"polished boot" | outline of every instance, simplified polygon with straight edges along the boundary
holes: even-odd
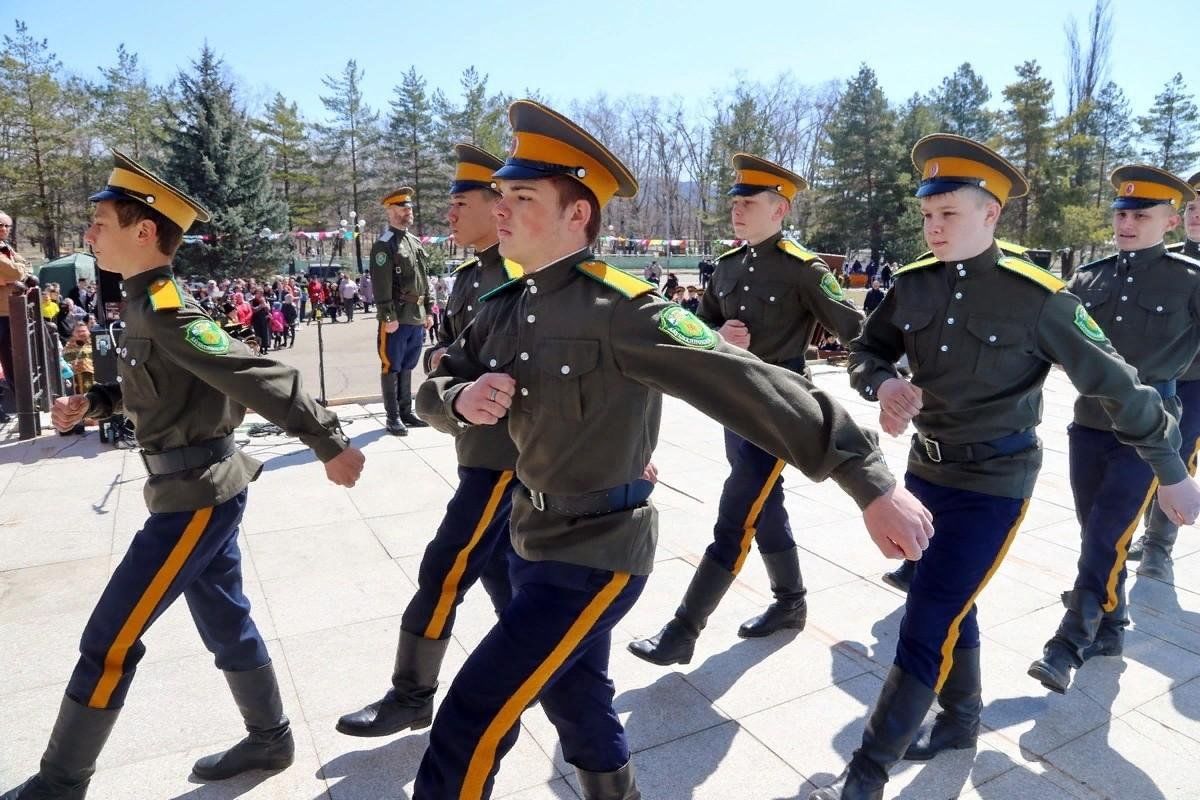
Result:
[[[1147,536],[1148,535],[1144,534],[1137,539],[1133,543],[1129,548],[1126,558],[1127,561],[1141,561]],[[1149,511],[1146,518],[1149,525]]]
[[[904,560],[895,570],[883,574],[882,579],[885,583],[905,593],[909,591],[911,583],[916,567],[916,561]]]
[[[860,748],[856,750],[847,768],[833,784],[810,794],[809,800],[881,800],[890,768],[902,758],[919,729],[921,724],[933,701],[934,691],[896,666],[892,666],[879,698],[866,726]]]
[[[647,639],[631,642],[627,647],[635,656],[661,666],[690,663],[697,638],[705,626],[708,618],[715,609],[733,581],[734,575],[706,554],[697,569],[673,618],[654,636]]]
[[[404,370],[399,373],[399,381],[398,404],[400,418],[403,424],[410,428],[420,428],[429,427],[428,423],[422,420],[414,413],[412,391],[412,370]]]
[[[1033,663],[1027,672],[1050,690],[1064,694],[1070,685],[1073,671],[1081,666],[1084,660],[1083,652],[1094,642],[1104,614],[1099,596],[1077,589],[1063,594],[1063,601],[1067,610],[1055,635],[1045,644],[1043,658]]]
[[[954,649],[952,667],[937,697],[941,708],[928,735],[921,736],[905,753],[904,759],[911,761],[928,761],[944,750],[970,749],[976,746],[980,725],[980,718],[983,706],[980,667],[980,648]]]
[[[764,613],[744,623],[737,632],[740,638],[756,638],[768,636],[782,629],[803,630],[806,622],[807,608],[805,599],[806,591],[803,584],[797,548],[793,547],[786,551],[762,555],[775,600]]]
[[[381,376],[381,389],[386,418],[386,431],[393,436],[407,436],[407,428],[400,418],[398,395],[397,374],[393,372],[383,372]]]
[[[1085,661],[1096,656],[1103,656],[1110,657],[1122,655],[1124,634],[1125,629],[1130,623],[1127,612],[1127,604],[1124,590],[1122,590],[1117,607],[1113,611],[1104,613],[1095,637],[1091,645],[1084,649],[1082,656]]]
[[[92,709],[64,696],[47,748],[42,758],[39,772],[20,786],[4,794],[0,800],[81,800],[85,798],[90,780],[95,771],[95,763],[119,715],[119,709]]]
[[[428,639],[402,630],[400,634],[392,679],[393,688],[382,699],[358,711],[343,716],[337,721],[336,729],[343,734],[360,737],[387,736],[407,729],[416,730],[430,726],[433,715],[433,699],[438,683],[438,676],[450,639]]]
[[[252,770],[283,770],[294,762],[294,743],[288,718],[284,714],[278,685],[272,663],[253,670],[225,672],[225,676],[249,734],[229,750],[199,759],[193,766],[193,775],[202,780],[211,781],[227,779]]]
[[[641,800],[642,796],[637,787],[631,760],[618,770],[610,772],[592,772],[578,768],[576,770],[584,800]]]
[[[1143,549],[1137,571],[1137,575],[1173,582],[1173,560],[1171,554],[1178,535],[1179,527],[1168,519],[1156,503],[1151,508],[1147,516],[1148,521],[1145,535],[1141,538]]]

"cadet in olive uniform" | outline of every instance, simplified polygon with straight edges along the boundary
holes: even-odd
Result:
[[[407,231],[413,217],[412,204],[413,189],[402,186],[382,199],[390,226],[373,245],[370,257],[370,272],[377,305],[378,335],[378,352],[381,364],[381,388],[386,417],[386,430],[393,435],[406,436],[409,428],[428,426],[412,412],[412,372],[419,362],[424,342],[424,332],[434,323],[428,312],[428,258],[418,238]]]
[[[1154,167],[1135,165],[1118,168],[1110,178],[1118,194],[1113,203],[1113,226],[1119,254],[1080,267],[1072,277],[1068,289],[1077,294],[1127,363],[1136,369],[1142,382],[1158,391],[1165,408],[1178,419],[1180,406],[1176,384],[1200,350],[1200,262],[1165,250],[1162,236],[1178,224],[1180,208],[1196,194],[1183,180]],[[1127,548],[1159,484],[1178,482],[1187,473],[1166,475],[1147,466],[1098,400],[1083,396],[1076,401],[1069,436],[1070,475],[1082,545],[1074,588],[1062,597],[1067,610],[1055,635],[1045,645],[1043,658],[1030,665],[1029,674],[1054,692],[1066,692],[1074,670],[1092,655],[1118,655],[1122,652],[1124,628],[1128,625],[1125,588]],[[1195,442],[1182,446],[1182,436],[1177,444],[1182,459],[1189,459]]]
[[[505,425],[466,428],[456,439],[459,485],[421,562],[417,590],[403,614],[391,688],[382,700],[338,719],[337,730],[353,736],[382,736],[427,726],[431,721],[438,674],[450,639],[457,607],[466,591],[480,578],[498,614],[510,599],[507,555],[511,550],[508,533],[513,489],[519,484],[515,479],[516,450]],[[521,267],[501,257],[492,210],[499,195],[492,187],[492,174],[504,164],[500,159],[469,144],[455,145],[457,164],[448,217],[455,241],[477,253],[459,267],[447,310],[443,313],[436,346],[429,351],[433,363],[460,336],[480,308],[480,296],[521,275]]]
[[[774,163],[746,154],[736,154],[731,161],[737,176],[728,194],[734,197],[731,214],[735,234],[746,242],[719,257],[710,288],[705,292],[697,316],[733,345],[743,347],[764,361],[808,376],[805,355],[818,321],[847,343],[859,333],[863,315],[846,300],[839,282],[818,257],[782,235],[781,228],[796,194],[808,187],[803,178]],[[804,629],[807,608],[798,555],[784,504],[782,472],[785,462],[726,428],[725,450],[731,469],[721,495],[712,540],[674,616],[654,637],[629,643],[629,650],[640,658],[661,665],[690,662],[698,635],[743,565],[754,540],[764,560],[775,601],[764,613],[744,623],[737,633],[743,637],[762,637],[784,628]]]
[[[1004,202],[1027,193],[1027,181],[1014,166],[984,146],[958,136],[937,133],[916,143],[912,158],[922,177],[919,187],[925,237],[935,255],[901,268],[882,305],[866,320],[862,335],[850,345],[850,381],[865,399],[880,401],[882,429],[894,436],[916,422],[905,484],[934,514],[935,536],[916,568],[900,627],[895,661],[868,720],[860,747],[836,783],[812,794],[812,800],[880,800],[892,765],[902,758],[925,761],[945,749],[975,746],[982,704],[976,600],[1000,564],[1024,517],[1043,457],[1034,429],[1041,417],[1043,383],[1052,364],[1060,363],[1082,394],[1104,403],[1120,433],[1172,488],[1163,495],[1166,503],[1187,506],[1192,519],[1200,498],[1178,455],[1178,430],[1154,391],[1139,384],[1134,370],[1119,358],[1075,296],[1063,291],[1064,283],[1032,263],[1002,254],[993,236]],[[928,737],[912,743],[936,694],[942,709]],[[912,383],[898,377],[894,362],[906,353],[912,368]]]
[[[526,275],[489,293],[480,314],[448,351],[417,397],[421,415],[440,430],[453,433],[469,425],[507,424],[518,450],[517,473],[524,486],[513,498],[512,601],[456,676],[436,716],[415,785],[415,800],[478,800],[489,795],[500,759],[514,744],[523,710],[537,700],[559,733],[564,756],[578,771],[584,799],[639,799],[623,729],[612,705],[614,687],[607,674],[612,628],[639,596],[654,560],[657,520],[642,475],[657,441],[663,391],[672,392],[795,464],[816,480],[832,477],[863,507],[869,530],[884,551],[916,557],[926,543],[926,513],[893,481],[871,435],[858,428],[842,408],[798,374],[766,363],[724,342],[694,315],[656,295],[655,286],[593,259],[588,247],[600,227],[600,211],[613,196],[632,197],[638,188],[630,173],[605,147],[568,120],[532,101],[518,101],[510,107],[516,150],[496,176],[502,196],[496,207],[501,252],[524,266]]]
[[[1151,504],[1146,516],[1146,532],[1130,548],[1127,560],[1141,562],[1136,569],[1139,575],[1166,580],[1173,579],[1171,551],[1178,535],[1178,526],[1166,518],[1157,504]],[[1176,396],[1181,406],[1180,430],[1183,443],[1181,453],[1187,463],[1190,474],[1195,475],[1197,456],[1200,451],[1200,357],[1196,358],[1176,383]],[[1200,259],[1200,199],[1194,199],[1187,203],[1184,214],[1185,242],[1167,247],[1168,251],[1177,252],[1194,259]],[[1200,192],[1200,171],[1187,180],[1193,190]]]
[[[109,581],[83,632],[79,660],[71,677],[39,773],[3,800],[83,799],[100,752],[118,716],[145,648],[141,639],[151,624],[182,594],[201,636],[225,676],[250,734],[229,751],[197,760],[192,773],[204,780],[224,779],[252,769],[280,769],[292,764],[294,745],[270,658],[244,597],[237,536],[249,485],[263,466],[236,448],[233,433],[249,406],[315,450],[332,482],[351,487],[357,479],[364,459],[343,434],[337,417],[303,392],[296,369],[257,356],[225,333],[175,282],[169,260],[194,220],[208,221],[208,213],[195,201],[117,151],[107,188],[89,198],[97,204],[93,223],[85,237],[103,267],[122,273],[126,300],[116,383],[96,385],[88,394],[56,399],[52,417],[57,430],[68,430],[85,417],[103,418],[122,411],[134,421],[148,474],[144,495],[151,513]]]

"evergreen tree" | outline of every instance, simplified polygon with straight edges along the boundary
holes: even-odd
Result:
[[[502,157],[507,153],[509,141],[507,114],[507,107],[511,101],[506,95],[489,95],[487,89],[488,75],[479,73],[473,65],[462,72],[460,79],[462,106],[455,106],[440,89],[433,95],[433,108],[440,122],[439,136],[446,150],[448,159],[454,159],[450,150],[454,143],[465,142]]]
[[[899,111],[897,129],[898,151],[897,174],[898,198],[898,213],[897,228],[891,244],[891,257],[903,263],[908,262],[927,249],[923,232],[923,219],[920,209],[920,200],[914,195],[920,179],[911,160],[911,151],[916,142],[925,136],[939,132],[941,127],[939,116],[932,103],[918,94],[914,94]]]
[[[1053,87],[1049,79],[1044,77],[1036,61],[1026,61],[1017,68],[1017,81],[1005,87],[1003,94],[1008,105],[1002,113],[1001,129],[1002,151],[1023,172],[1030,184],[1030,194],[1009,203],[1010,212],[1016,219],[1008,218],[1005,226],[1011,237],[1025,245],[1052,244],[1033,240],[1036,215],[1050,216],[1054,211],[1049,206],[1049,193],[1055,177],[1051,161],[1051,147],[1055,130],[1052,109]]]
[[[1110,80],[1098,93],[1093,118],[1093,129],[1095,140],[1096,178],[1094,205],[1106,207],[1112,195],[1112,187],[1108,178],[1114,168],[1134,158],[1134,126],[1130,105],[1121,89]]]
[[[269,161],[261,146],[253,139],[247,114],[237,104],[235,86],[223,73],[223,64],[206,44],[190,72],[180,72],[176,79],[180,99],[168,107],[173,121],[166,138],[165,177],[199,200],[212,214],[211,222],[194,225],[189,233],[212,237],[203,243],[181,247],[176,259],[181,272],[211,277],[235,275],[266,275],[279,269],[286,250],[286,241],[273,241],[262,234],[278,231],[286,225],[286,208],[272,190]]]
[[[1146,146],[1142,154],[1150,163],[1170,172],[1182,172],[1192,167],[1200,154],[1200,117],[1192,95],[1188,92],[1181,73],[1176,73],[1155,98],[1155,103],[1147,115],[1138,119]]]
[[[962,63],[952,75],[946,77],[932,95],[932,106],[938,118],[940,132],[950,133],[985,142],[992,137],[995,131],[995,123],[992,113],[987,110],[986,106],[992,95],[982,77],[977,74],[969,63]]]
[[[356,221],[371,218],[363,216],[362,191],[370,173],[369,166],[380,139],[378,113],[364,102],[361,85],[364,73],[351,58],[339,76],[326,76],[322,81],[331,94],[321,96],[321,101],[331,116],[330,124],[316,126],[323,139],[322,148],[326,156],[325,170],[332,184],[343,190],[350,188],[350,216]],[[356,259],[360,272],[364,267],[361,258],[361,237],[356,240]],[[340,220],[345,207],[335,197],[334,203]],[[373,211],[376,207],[376,203],[369,203]]]
[[[137,55],[129,52],[122,43],[117,49],[117,63],[113,66],[100,68],[101,82],[91,87],[96,100],[98,112],[97,124],[99,133],[105,144],[120,149],[137,160],[157,158],[161,153],[159,133],[162,129],[166,109],[163,96],[150,85]]]
[[[435,146],[437,130],[432,104],[426,92],[426,82],[416,71],[414,66],[403,75],[402,83],[394,88],[395,97],[390,103],[392,111],[388,124],[387,148],[397,171],[393,179],[412,187],[415,192],[414,203],[414,226],[417,235],[424,235],[425,227],[439,219],[447,204],[446,195],[450,177],[446,162]]]
[[[289,104],[282,94],[277,94],[266,110],[264,118],[254,123],[254,127],[261,135],[273,164],[272,179],[287,208],[287,228],[289,232],[300,226],[311,225],[317,221],[319,199],[316,191],[320,183],[314,167],[307,134],[307,127],[301,118],[295,101]]]

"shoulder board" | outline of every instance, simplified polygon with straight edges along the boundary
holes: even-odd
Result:
[[[893,273],[893,277],[897,277],[905,273],[933,266],[937,264],[941,263],[936,257],[930,256],[910,263],[900,268]]]
[[[819,259],[819,256],[787,238],[781,238],[777,243],[777,247],[787,254],[804,262],[811,262]]]
[[[149,286],[148,294],[152,309],[157,312],[172,311],[183,307],[184,302],[182,293],[175,281],[169,278],[161,278],[156,280]]]
[[[479,263],[478,257],[473,257],[464,261],[454,270],[453,274],[457,274],[459,272],[467,269]]]
[[[1184,249],[1184,242],[1179,242],[1165,246],[1168,252],[1182,252]]]
[[[1189,267],[1195,268],[1200,267],[1200,261],[1185,255],[1181,252],[1168,251],[1163,254],[1168,258],[1182,263]]]
[[[576,269],[591,278],[613,289],[628,298],[635,298],[658,290],[657,286],[601,261],[586,261],[576,265]]]
[[[1019,244],[997,239],[996,243],[1002,252],[1012,255],[1022,256],[1030,249]]]
[[[389,229],[379,236],[377,241],[385,243],[389,241],[393,238],[394,234],[393,230],[389,228]]]
[[[1019,275],[1041,286],[1051,292],[1057,292],[1063,289],[1066,283],[1036,265],[1013,256],[1003,256],[996,263],[1002,268]]]
[[[521,282],[519,278],[514,278],[485,293],[479,297],[480,302],[485,302],[515,286],[519,286]]]
[[[746,242],[741,244],[718,255],[715,261],[719,261],[727,257],[738,253],[746,247]]]
[[[506,258],[502,260],[502,265],[508,278],[514,280],[523,276],[524,274],[523,267],[519,264],[509,259]]]

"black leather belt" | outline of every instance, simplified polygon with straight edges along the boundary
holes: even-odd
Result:
[[[577,495],[552,495],[530,489],[526,489],[532,507],[539,511],[550,511],[566,517],[579,517],[596,516],[637,507],[645,503],[654,489],[654,484],[644,479],[638,479],[634,481],[611,489]]]
[[[919,433],[913,435],[917,446],[924,451],[929,460],[935,463],[948,462],[969,462],[982,461],[1000,456],[1011,455],[1024,451],[1036,446],[1037,440],[1034,430],[1030,429],[1012,434],[987,442],[964,444],[951,444],[943,443]]]
[[[157,476],[168,475],[189,470],[207,467],[232,456],[237,449],[233,433],[226,436],[155,453],[141,451],[141,458],[149,474]]]

